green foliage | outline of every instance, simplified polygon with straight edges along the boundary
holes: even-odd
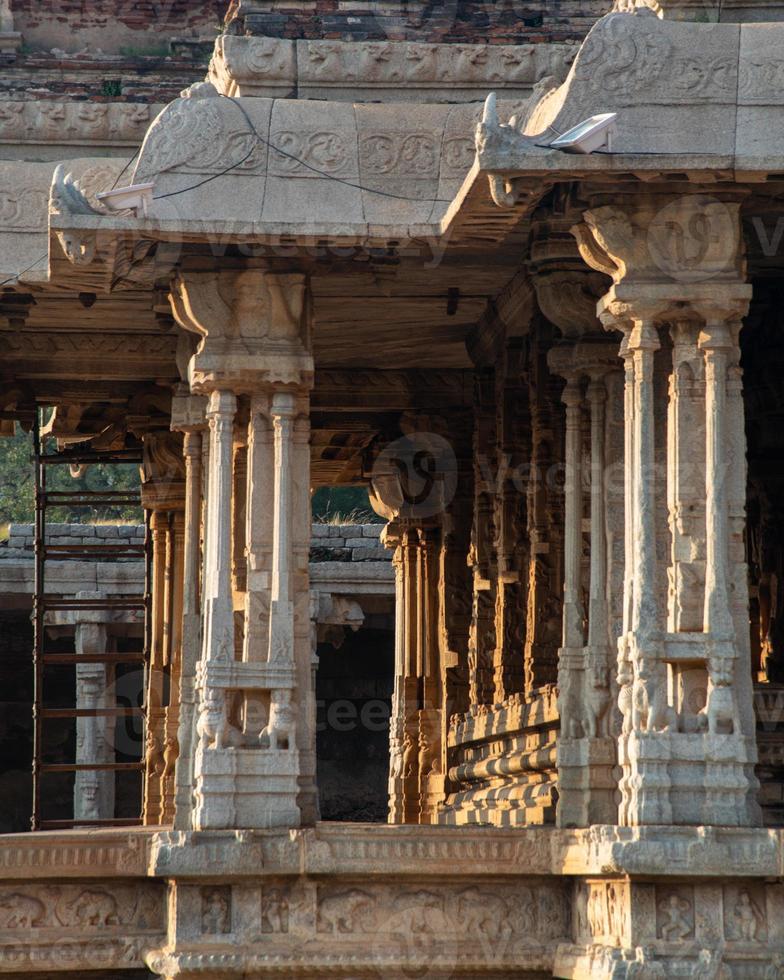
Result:
[[[32,523],[34,519],[34,476],[32,436],[17,429],[15,437],[0,438],[0,538],[3,523]],[[367,489],[363,487],[334,487],[318,489],[312,497],[313,520],[320,523],[384,523],[370,508]],[[135,465],[101,465],[89,466],[84,475],[76,479],[71,477],[68,466],[51,466],[47,468],[47,485],[49,490],[129,490],[139,488],[139,472]],[[141,523],[144,515],[140,508],[51,508],[46,516],[51,522],[78,523],[117,521],[124,523]],[[55,447],[49,444],[46,451],[53,452]]]
[[[117,79],[110,80],[108,79],[103,81],[101,95],[109,97],[120,97],[122,94],[122,82]]]
[[[312,509],[313,519],[318,523],[343,524],[370,523],[384,523],[373,511],[369,503],[368,490],[364,487],[333,487],[317,489],[312,498]]]
[[[13,438],[0,438],[0,523],[32,523],[34,519],[34,474],[32,436],[18,429]],[[47,489],[52,490],[70,491],[81,490],[136,490],[140,483],[138,467],[134,465],[110,465],[101,464],[88,467],[84,475],[75,479],[70,475],[69,466],[51,466],[47,468]],[[144,514],[137,507],[96,508],[61,508],[48,509],[47,520],[52,522],[79,523],[118,521],[125,523],[142,523]],[[47,452],[54,452],[54,445],[48,445]]]

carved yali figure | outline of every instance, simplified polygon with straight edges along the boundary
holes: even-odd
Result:
[[[291,692],[285,689],[272,691],[270,702],[269,720],[267,725],[262,731],[259,737],[259,741],[263,746],[279,750],[293,748],[295,744],[295,732],[296,720],[294,708],[291,702]]]
[[[231,746],[235,746],[241,743],[241,737],[238,731],[231,726],[228,720],[225,691],[208,687],[203,693],[197,725],[197,731],[200,741],[199,745],[201,749],[221,749]]]

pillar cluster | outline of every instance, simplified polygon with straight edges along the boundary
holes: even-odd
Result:
[[[199,340],[188,366],[188,385],[175,400],[172,426],[184,433],[185,481],[182,694],[178,733],[182,750],[176,780],[177,825],[184,829],[264,828],[313,822],[318,814],[315,781],[315,698],[313,688],[308,571],[310,531],[309,456],[309,395],[313,373],[310,351],[310,306],[305,276],[245,269],[241,271],[181,272],[173,283],[170,298],[176,321]]]
[[[738,336],[752,291],[745,281],[738,201],[708,199],[696,194],[639,196],[631,207],[599,206],[588,210],[575,232],[586,262],[612,276],[613,284],[598,306],[604,327],[620,335],[625,375],[625,567],[623,612],[617,657],[618,704],[623,719],[618,740],[621,800],[618,821],[624,825],[657,824],[748,825],[759,821],[748,617],[748,593],[744,543],[746,464]],[[660,391],[667,401],[667,415],[657,411]]]

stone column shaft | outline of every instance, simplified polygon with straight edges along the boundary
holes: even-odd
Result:
[[[179,753],[176,770],[175,809],[174,825],[176,829],[190,830],[193,799],[193,760],[195,725],[195,683],[200,644],[200,542],[202,487],[202,432],[193,430],[184,435],[184,452],[186,472],[186,486],[183,551],[182,652],[179,689],[180,703],[178,731]]]
[[[584,639],[583,628],[584,613],[581,590],[582,544],[582,487],[581,472],[582,450],[582,397],[578,380],[570,377],[563,394],[563,400],[566,407],[566,457],[564,494],[565,502],[564,587],[563,647],[569,649],[581,647]]]
[[[606,391],[602,381],[595,378],[589,384],[587,394],[591,415],[591,454],[590,567],[588,646],[594,648],[606,648],[608,640],[607,577],[605,527],[605,413]]]
[[[622,635],[626,636],[631,628],[631,614],[634,591],[634,570],[635,512],[632,506],[634,486],[634,474],[631,462],[636,452],[634,439],[635,427],[635,398],[634,365],[632,354],[628,347],[628,338],[625,337],[621,347],[621,354],[624,364],[624,554],[624,589]]]
[[[115,777],[113,772],[89,771],[76,771],[74,782],[74,818],[89,820],[111,819],[114,815]],[[97,716],[76,718],[76,764],[112,763],[115,758],[112,743],[107,739],[109,719]],[[97,709],[110,707],[108,688],[110,668],[101,663],[82,663],[76,665],[76,709]],[[107,652],[107,627],[102,623],[87,621],[76,621],[75,650],[79,656],[102,655]]]
[[[275,462],[269,400],[268,395],[255,395],[250,400],[250,415],[248,429],[247,493],[246,523],[247,583],[243,660],[249,663],[266,661],[269,651],[270,582],[272,557],[273,509],[268,503],[274,498]]]
[[[660,347],[657,329],[651,321],[639,320],[634,324],[629,342],[634,364],[635,391],[632,472],[633,485],[632,504],[635,535],[634,547],[633,596],[631,623],[632,629],[640,636],[654,634],[660,630],[659,611],[656,593],[655,459],[654,412],[654,353]]]
[[[233,470],[233,427],[237,404],[236,397],[229,391],[216,390],[210,397],[207,415],[210,427],[210,490],[207,519],[207,549],[204,584],[205,600],[204,661],[226,661],[233,658],[234,644],[234,633],[231,579],[231,541]]]
[[[706,493],[706,541],[705,630],[719,640],[731,640],[734,632],[729,606],[728,581],[729,577],[727,475],[726,441],[727,437],[726,396],[728,352],[732,342],[725,327],[720,331],[711,330],[712,337],[702,345],[705,352],[705,387]]]

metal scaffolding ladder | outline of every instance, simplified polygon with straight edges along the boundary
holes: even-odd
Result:
[[[136,664],[144,671],[145,681],[142,690],[146,690],[150,640],[150,532],[147,526],[144,545],[123,543],[107,538],[103,544],[51,544],[47,538],[48,511],[57,507],[88,508],[112,508],[141,505],[141,490],[57,491],[47,489],[47,472],[50,466],[82,466],[90,464],[129,464],[141,462],[141,450],[122,450],[106,452],[75,450],[47,454],[43,450],[38,419],[33,427],[35,483],[35,569],[33,611],[34,648],[33,653],[34,682],[33,701],[32,830],[66,829],[77,826],[90,827],[136,825],[141,823],[142,801],[140,792],[138,817],[95,819],[47,819],[43,813],[42,778],[51,773],[104,772],[144,772],[145,706],[115,706],[97,708],[47,707],[47,668],[72,665],[95,663],[108,665]],[[138,717],[143,726],[139,761],[121,762],[58,763],[46,762],[45,726],[50,720],[101,717],[109,718]],[[92,611],[139,612],[144,620],[142,648],[129,651],[80,655],[76,653],[51,652],[47,638],[48,613]],[[47,563],[56,560],[104,561],[134,558],[145,562],[144,586],[142,595],[79,598],[60,595],[48,592]]]

